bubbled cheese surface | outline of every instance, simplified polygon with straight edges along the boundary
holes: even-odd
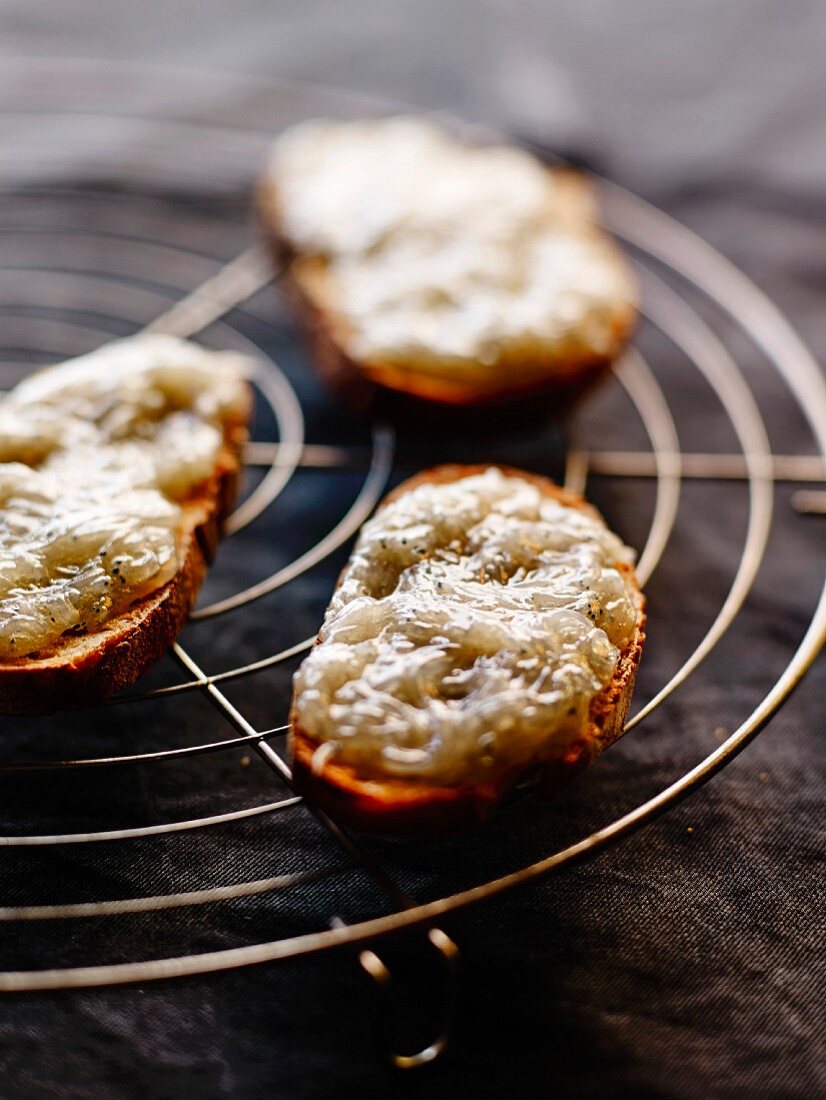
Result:
[[[536,484],[493,468],[449,483],[422,484],[385,506],[366,524],[327,613],[318,644],[296,674],[296,716],[301,727],[320,744],[314,761],[350,764],[363,774],[448,784],[485,780],[512,764],[528,764],[561,751],[587,726],[590,703],[613,678],[621,650],[635,634],[636,606],[627,568],[633,555],[595,514],[542,495]]]
[[[305,123],[286,132],[275,144],[268,173],[285,236],[300,253],[325,259],[330,304],[344,320],[348,352],[358,359],[438,372],[455,378],[505,364],[515,375],[536,360],[583,359],[613,355],[629,323],[635,293],[625,265],[608,239],[591,224],[589,212],[566,199],[551,173],[532,156],[514,147],[467,146],[430,122],[410,117],[370,121]]]
[[[146,335],[112,343],[91,354],[35,373],[0,402],[0,659],[22,657],[55,644],[67,630],[86,632],[169,580],[179,567],[180,502],[213,473],[228,417],[243,417],[247,401],[244,360],[235,354],[212,352],[173,337]]]

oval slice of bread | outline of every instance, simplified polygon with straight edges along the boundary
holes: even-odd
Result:
[[[307,211],[302,211],[304,237],[292,228],[276,156],[259,183],[257,204],[263,227],[307,335],[318,371],[339,396],[364,411],[406,413],[466,410],[470,416],[512,405],[535,416],[538,400],[544,416],[561,414],[610,367],[625,345],[636,321],[636,290],[631,272],[613,241],[596,223],[597,207],[594,190],[582,174],[572,170],[542,168],[534,161],[533,171],[549,182],[548,212],[537,224],[538,230],[562,236],[573,248],[582,247],[585,263],[600,270],[614,290],[599,289],[602,297],[598,313],[585,314],[548,338],[531,328],[506,337],[492,325],[496,349],[489,354],[470,350],[455,354],[423,341],[420,350],[358,352],[360,334],[343,302],[338,260],[352,264],[352,254],[326,251],[324,239],[310,244]],[[393,127],[409,126],[415,142],[418,126],[444,140],[447,135],[423,120],[390,119],[372,123],[309,123],[305,128],[327,126],[331,143],[354,132],[360,142],[389,141]],[[341,204],[340,218],[363,216],[370,207],[392,206],[397,179],[391,162],[388,179],[379,170],[365,177],[361,192]],[[425,269],[431,256],[462,243],[462,233],[473,230],[473,212],[465,225],[440,226],[441,237],[431,253],[426,227],[415,247],[414,262]],[[394,249],[393,233],[410,234],[404,221],[363,249],[366,266]],[[456,292],[459,300],[472,306],[485,300],[487,277]],[[506,147],[492,151],[529,160],[528,155]],[[598,325],[599,339],[587,338],[584,325]],[[574,287],[573,311],[586,292]],[[404,270],[407,261],[403,251],[393,271]],[[523,242],[515,239],[512,254],[518,254]],[[474,149],[453,140],[456,149]],[[338,176],[327,181],[334,189]],[[438,328],[450,331],[449,321]],[[424,332],[428,318],[418,327]]]
[[[33,715],[84,707],[106,699],[136,680],[161,657],[176,638],[190,614],[220,538],[222,523],[234,503],[253,394],[247,382],[241,379],[237,412],[222,421],[223,439],[211,476],[197,485],[179,503],[182,518],[176,532],[178,566],[174,575],[156,590],[142,597],[85,634],[66,633],[51,645],[25,657],[0,659],[0,713]]]
[[[631,636],[620,652],[613,678],[591,701],[586,725],[566,745],[563,754],[511,765],[494,773],[487,781],[440,785],[432,782],[364,774],[352,766],[326,759],[319,768],[316,752],[321,742],[298,721],[295,696],[291,713],[291,751],[295,788],[336,820],[358,831],[402,835],[438,836],[463,831],[486,819],[522,776],[540,768],[540,790],[549,795],[566,784],[622,734],[645,638],[645,603],[632,566],[618,562],[631,591],[636,618]],[[487,471],[489,466],[448,466],[428,470],[406,481],[387,496],[379,510],[423,484],[444,484]],[[599,515],[582,497],[563,489],[546,478],[507,467],[495,467],[506,475],[530,482],[544,496],[594,515]]]

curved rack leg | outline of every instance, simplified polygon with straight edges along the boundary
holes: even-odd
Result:
[[[448,1045],[455,1007],[459,953],[455,943],[438,928],[431,928],[428,932],[428,941],[438,953],[443,982],[442,991],[442,1011],[438,1032],[433,1040],[416,1052],[408,1054],[399,1053],[395,1045],[395,1040],[389,1033],[388,1017],[383,1016],[383,1031],[385,1038],[385,1048],[393,1065],[398,1069],[407,1070],[421,1067],[435,1061],[444,1051]],[[392,973],[373,949],[365,948],[359,952],[359,964],[375,983],[383,998],[391,993],[394,981]],[[332,922],[334,927],[344,927],[343,922],[336,920]]]

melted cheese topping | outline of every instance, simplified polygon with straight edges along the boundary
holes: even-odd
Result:
[[[610,241],[592,225],[587,212],[554,183],[554,175],[526,152],[510,147],[476,147],[463,144],[432,124],[407,117],[366,122],[309,122],[286,132],[275,144],[268,173],[284,233],[300,253],[325,259],[325,293],[345,323],[349,353],[358,359],[438,372],[457,377],[506,360],[513,374],[540,356],[547,370],[557,360],[612,356],[629,324],[634,294],[628,271]]]
[[[318,742],[320,759],[349,764],[365,775],[399,777],[441,784],[485,780],[513,764],[525,765],[562,752],[588,725],[589,704],[613,677],[621,650],[633,637],[637,612],[628,570],[618,566],[632,561],[632,554],[595,514],[544,496],[535,484],[493,468],[449,483],[421,485],[383,508],[366,524],[326,614],[318,643],[295,676],[296,715],[301,726]]]
[[[21,657],[54,644],[66,630],[88,631],[167,581],[179,567],[180,502],[213,473],[223,438],[223,425],[227,419],[246,415],[245,360],[235,354],[212,352],[172,337],[153,335],[118,341],[86,356],[40,371],[18,385],[0,404],[0,658]]]

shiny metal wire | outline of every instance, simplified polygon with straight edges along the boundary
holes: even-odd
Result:
[[[771,455],[760,416],[747,384],[722,342],[678,294],[643,266],[646,305],[650,318],[706,377],[729,415],[744,453],[729,457],[728,466],[681,454],[676,423],[651,368],[632,350],[616,372],[642,419],[652,445],[652,454],[601,456],[574,448],[567,464],[570,480],[583,482],[589,473],[639,472],[656,474],[655,507],[640,564],[641,575],[649,578],[666,549],[679,510],[681,476],[747,476],[750,508],[742,558],[727,597],[700,645],[626,727],[634,728],[692,675],[735,621],[757,573],[770,531],[773,481],[784,458]],[[391,914],[348,927],[339,923],[317,932],[216,952],[109,965],[0,973],[0,991],[86,987],[211,972],[346,946],[363,945],[407,928],[429,925],[431,941],[452,974],[456,948],[432,922],[590,856],[651,821],[724,767],[758,732],[796,685],[826,637],[826,592],[799,647],[766,697],[724,743],[662,792],[574,844],[507,875],[423,905],[399,893],[383,869],[370,863],[348,835],[326,823],[348,860],[319,873],[341,873],[354,866],[366,867],[397,907]],[[784,319],[759,291],[716,252],[664,215],[617,188],[604,185],[611,228],[641,251],[695,286],[731,316],[778,370],[810,421],[821,454],[826,455],[826,388],[817,366]],[[180,755],[213,752],[241,745],[253,746],[282,780],[290,780],[287,766],[268,741],[282,731],[256,731],[223,694],[220,686],[296,656],[310,645],[309,639],[248,664],[208,675],[178,645],[177,654],[189,678],[165,688],[128,695],[128,701],[147,703],[162,696],[197,691],[212,699],[239,736],[185,748],[94,759],[41,762],[14,767],[94,767],[159,762]],[[392,464],[392,442],[387,431],[377,428],[370,465],[358,499],[327,539],[269,578],[197,613],[202,619],[237,610],[283,586],[346,541],[376,503]],[[3,907],[0,912],[3,921],[115,916],[121,913],[199,904],[299,885],[291,875],[178,894],[64,906]],[[0,838],[0,847],[134,839],[278,812],[294,812],[298,799],[285,799],[212,817],[102,833]],[[299,425],[294,411],[284,415],[279,446],[250,449],[252,461],[270,461],[271,486],[282,487],[306,454],[294,429],[285,448],[284,425]],[[196,292],[192,303],[171,313],[175,325],[208,315],[210,301],[217,310],[227,278],[218,272]],[[365,948],[361,962],[378,981],[387,981],[378,954]],[[446,1023],[433,1045],[408,1060],[411,1066],[432,1059],[443,1047]],[[234,271],[246,271],[250,287],[259,258],[249,255]],[[804,472],[822,477],[822,459],[816,459]],[[327,454],[319,463],[336,465],[341,457]],[[285,410],[290,399],[281,393],[275,403]]]
[[[316,882],[348,869],[348,864],[340,864],[315,871],[285,875],[201,890],[107,901],[76,903],[61,905],[40,905],[9,907],[0,907],[0,922],[19,920],[27,921],[75,919],[146,912],[208,904],[263,894]]]
[[[626,732],[632,729],[669,697],[708,656],[730,627],[748,595],[764,555],[770,531],[773,505],[773,490],[770,448],[764,423],[755,400],[738,367],[723,345],[699,317],[684,305],[681,299],[647,269],[642,269],[646,278],[643,285],[649,297],[645,313],[688,357],[711,385],[724,408],[742,447],[747,471],[750,507],[747,532],[737,572],[718,615],[690,656],[653,698],[626,725]]]
[[[615,368],[615,372],[639,412],[651,440],[656,480],[656,494],[654,511],[647,538],[637,564],[637,574],[641,585],[646,586],[665,550],[677,517],[681,492],[682,463],[677,428],[668,403],[653,371],[636,348],[629,348]],[[587,469],[587,455],[583,454],[582,464],[583,474]]]

